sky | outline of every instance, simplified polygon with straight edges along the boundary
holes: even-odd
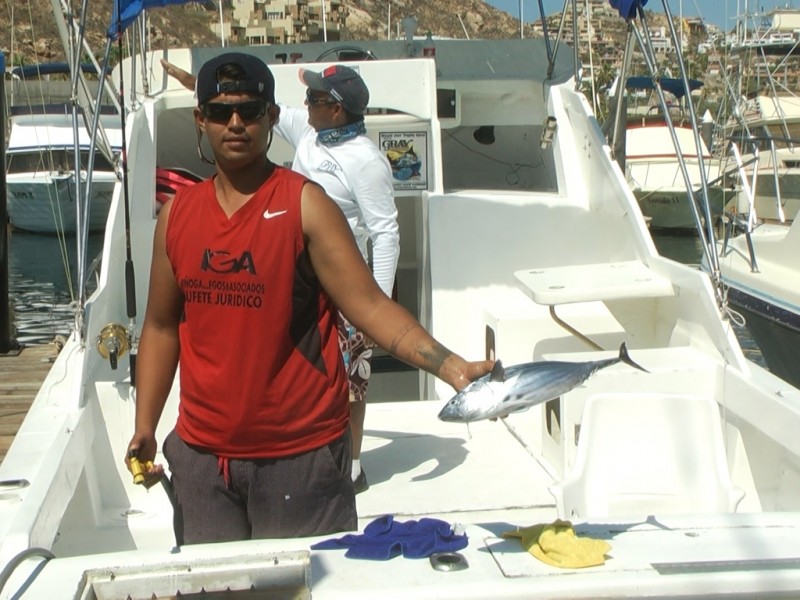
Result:
[[[668,0],[668,6],[674,16],[679,16],[682,7],[684,17],[699,16],[724,30],[729,30],[734,28],[737,11],[744,12],[746,3],[749,14],[758,11],[768,11],[773,8],[780,7],[789,7],[800,9],[800,0]],[[520,10],[520,0],[485,0],[488,4],[505,11],[518,18]],[[527,22],[539,19],[539,0],[522,0],[523,20]],[[546,14],[560,13],[564,4],[563,0],[541,0]],[[644,8],[657,12],[664,12],[662,0],[649,0]]]

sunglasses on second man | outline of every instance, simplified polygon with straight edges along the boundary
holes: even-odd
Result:
[[[330,96],[326,94],[324,95],[315,95],[313,91],[308,87],[306,90],[306,102],[309,106],[320,105],[333,104],[337,104],[338,102]]]
[[[251,100],[246,102],[231,103],[206,102],[200,108],[201,112],[208,120],[219,123],[228,123],[235,112],[244,122],[255,121],[262,118],[266,114],[268,103],[263,100]]]

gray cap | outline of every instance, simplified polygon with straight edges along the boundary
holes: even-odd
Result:
[[[333,65],[318,73],[304,69],[300,70],[299,75],[302,82],[310,89],[329,93],[337,102],[341,103],[347,112],[358,115],[364,115],[369,101],[369,91],[364,81],[356,70],[342,65]]]

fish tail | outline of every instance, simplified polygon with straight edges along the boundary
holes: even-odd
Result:
[[[630,357],[627,351],[626,344],[623,342],[620,347],[619,360],[631,366],[644,372],[649,373],[649,371],[636,363]]]

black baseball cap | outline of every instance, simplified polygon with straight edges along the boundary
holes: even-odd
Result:
[[[351,68],[341,65],[333,65],[318,73],[304,69],[300,70],[299,75],[301,80],[309,89],[328,93],[338,102],[342,105],[347,112],[358,115],[364,115],[369,101],[369,92],[365,83],[357,71]]]
[[[228,92],[241,92],[250,93],[261,97],[271,104],[275,103],[274,89],[275,85],[274,78],[270,70],[264,62],[253,55],[239,52],[228,52],[217,56],[203,64],[197,76],[196,91],[198,106],[220,94]],[[230,64],[236,65],[244,71],[244,78],[240,80],[220,82],[218,73],[220,68]]]

